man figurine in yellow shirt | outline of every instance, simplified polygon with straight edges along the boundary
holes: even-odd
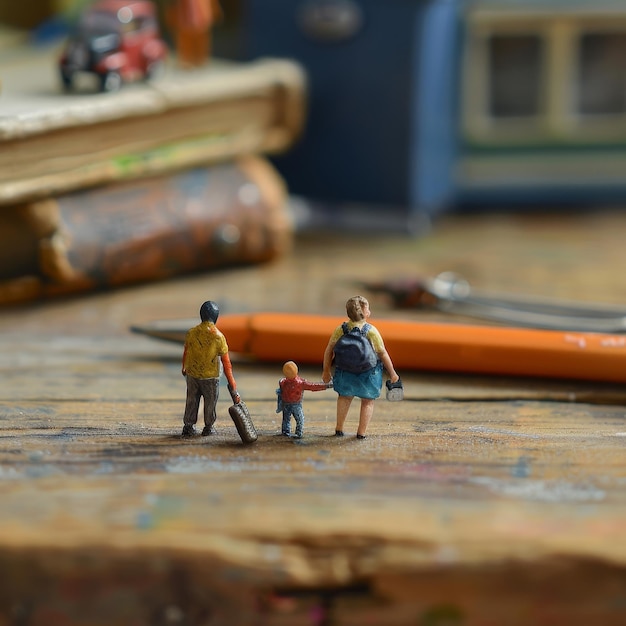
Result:
[[[203,303],[200,309],[201,323],[187,332],[182,361],[182,373],[187,379],[187,394],[182,437],[195,436],[195,427],[198,417],[200,398],[204,398],[204,428],[201,435],[205,436],[214,433],[214,423],[216,419],[216,407],[219,391],[220,361],[229,385],[234,394],[233,400],[236,404],[241,401],[236,389],[236,385],[228,352],[228,346],[225,338],[215,325],[220,312],[216,302],[208,301]]]

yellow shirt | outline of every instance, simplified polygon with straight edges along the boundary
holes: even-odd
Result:
[[[372,325],[368,323],[369,327],[367,337],[372,345],[377,355],[385,349],[383,340],[378,330]],[[343,334],[343,329],[341,324],[340,326],[336,328],[331,337],[330,341],[334,345]],[[364,324],[360,322],[356,323],[352,321],[347,321],[349,331],[356,326],[362,327]]]
[[[220,357],[228,352],[227,342],[223,334],[210,322],[203,322],[187,332],[185,343],[185,354],[184,367],[189,375],[195,378],[215,378],[220,376]]]

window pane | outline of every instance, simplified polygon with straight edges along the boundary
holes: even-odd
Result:
[[[489,103],[491,116],[496,117],[538,116],[540,105],[542,41],[538,35],[497,35],[490,38],[488,43],[490,86]]]
[[[626,34],[616,33],[588,34],[581,37],[580,44],[579,92],[578,110],[582,114],[618,114],[626,112]]]

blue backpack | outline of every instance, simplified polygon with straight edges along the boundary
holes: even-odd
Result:
[[[356,326],[349,330],[347,321],[342,324],[343,335],[339,338],[334,347],[335,366],[340,369],[349,372],[358,374],[375,367],[378,361],[378,357],[367,335],[371,327],[368,323],[364,324],[362,328]]]

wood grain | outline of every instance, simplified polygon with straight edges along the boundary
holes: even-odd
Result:
[[[180,374],[180,347],[129,334],[129,324],[170,317],[194,317],[202,300],[211,297],[233,312],[271,310],[340,313],[357,280],[387,273],[469,269],[470,278],[492,288],[551,290],[550,281],[563,296],[618,301],[623,295],[616,232],[626,218],[614,214],[594,218],[565,219],[558,230],[539,220],[449,218],[427,239],[386,238],[300,239],[292,255],[271,265],[221,271],[158,284],[4,311],[0,320],[0,573],[0,624],[84,623],[207,624],[619,624],[625,617],[626,532],[626,392],[619,386],[540,380],[420,374],[405,375],[405,402],[378,401],[366,441],[355,440],[357,417],[353,406],[343,438],[334,438],[335,393],[331,391],[305,394],[305,439],[298,441],[281,437],[274,392],[281,368],[234,359],[235,377],[260,434],[256,445],[243,447],[228,416],[225,387],[218,405],[217,435],[181,440],[184,380]],[[510,245],[509,274],[492,263],[502,252],[502,237],[521,233],[534,245]],[[597,274],[587,275],[578,255],[590,235],[605,253],[588,261]],[[375,316],[422,318],[420,314],[390,311],[382,299],[371,298]],[[532,254],[551,245],[554,264],[543,260],[539,278]],[[319,380],[322,366],[301,368],[305,378]]]

